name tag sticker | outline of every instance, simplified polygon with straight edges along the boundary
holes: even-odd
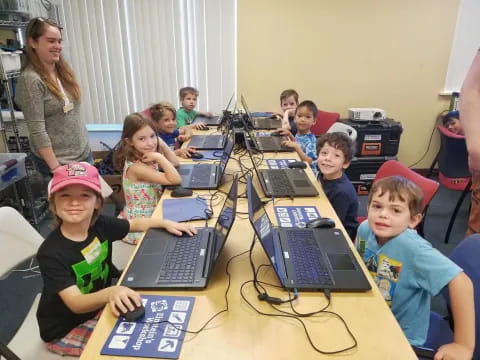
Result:
[[[90,264],[100,255],[101,251],[101,245],[98,239],[99,238],[95,238],[90,244],[83,249],[81,251],[84,257],[88,264]]]
[[[64,113],[67,113],[71,111],[72,109],[73,111],[74,105],[73,103],[69,103],[65,105],[64,105],[63,109]]]

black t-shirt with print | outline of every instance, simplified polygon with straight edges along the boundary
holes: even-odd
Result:
[[[58,294],[61,291],[73,285],[77,285],[81,292],[85,294],[95,292],[111,285],[112,253],[112,242],[124,238],[130,229],[128,220],[100,216],[90,229],[87,239],[81,242],[75,242],[63,236],[59,228],[55,229],[45,240],[38,250],[37,257],[44,284],[37,314],[41,337],[44,341],[49,342],[64,336],[78,325],[94,317],[98,310],[82,314],[75,314],[67,307]]]

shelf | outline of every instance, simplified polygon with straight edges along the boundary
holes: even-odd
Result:
[[[4,20],[0,20],[0,28],[22,28],[27,26],[28,22],[16,21]]]
[[[6,75],[7,79],[11,79],[19,77],[21,72],[19,71],[9,71],[11,72],[6,72]]]

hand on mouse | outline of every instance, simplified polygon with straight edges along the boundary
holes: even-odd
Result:
[[[138,293],[131,289],[123,286],[111,286],[107,288],[108,292],[108,301],[111,310],[113,314],[117,317],[121,315],[120,312],[125,313],[128,311],[133,311],[137,307],[142,305],[141,297]]]
[[[204,129],[208,129],[208,127],[206,123],[204,122],[198,122],[194,124],[193,124],[195,129],[201,130]]]
[[[179,148],[181,149],[177,149],[173,152],[178,156],[187,159],[191,157],[191,154],[188,148]]]

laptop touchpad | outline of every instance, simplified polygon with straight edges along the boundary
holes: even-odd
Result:
[[[355,266],[352,261],[349,255],[344,253],[345,254],[328,253],[328,257],[332,267],[335,270],[355,270]]]
[[[309,187],[310,184],[309,181],[300,179],[294,179],[293,182],[296,187]]]

